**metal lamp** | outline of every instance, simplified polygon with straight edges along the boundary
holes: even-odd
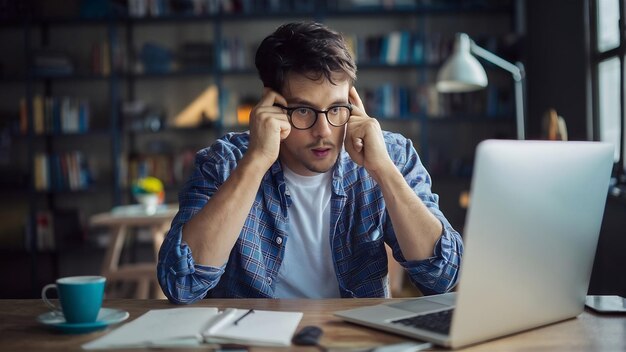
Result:
[[[517,138],[521,140],[525,139],[524,95],[523,91],[524,77],[524,71],[523,66],[519,61],[514,64],[507,61],[479,46],[465,33],[458,33],[456,36],[452,55],[445,61],[438,73],[436,86],[438,91],[443,93],[464,92],[469,92],[485,88],[488,83],[486,72],[474,55],[479,57],[507,71],[512,74],[515,84],[516,124],[517,134]]]

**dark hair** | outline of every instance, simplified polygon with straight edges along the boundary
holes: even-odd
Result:
[[[279,92],[282,90],[286,77],[289,72],[304,74],[310,79],[317,80],[324,77],[331,83],[335,84],[331,76],[335,73],[343,73],[347,75],[353,84],[356,79],[356,65],[341,34],[329,29],[321,24],[313,22],[296,22],[282,25],[273,33],[263,40],[256,52],[255,63],[264,86]]]

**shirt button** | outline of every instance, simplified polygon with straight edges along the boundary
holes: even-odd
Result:
[[[278,245],[281,245],[283,241],[282,237],[277,237],[275,241]]]
[[[271,277],[267,277],[267,281],[268,285],[270,285],[271,287],[272,283],[272,278]]]

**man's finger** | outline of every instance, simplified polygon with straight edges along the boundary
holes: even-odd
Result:
[[[276,92],[275,93],[275,98],[274,103],[275,103],[279,104],[283,106],[287,106],[288,104],[286,99],[280,94]]]
[[[361,138],[353,138],[353,146],[355,151],[357,152],[361,152],[361,149],[362,151],[364,145],[363,143],[363,139]]]
[[[357,105],[353,105],[351,113],[352,116],[367,117],[368,117],[364,110],[358,106]],[[353,121],[352,119],[351,121]]]
[[[349,97],[353,105],[357,106],[361,111],[365,112],[365,110],[361,99],[355,87],[354,86],[350,89],[349,96]]]
[[[274,102],[274,97],[276,93],[272,90],[269,88],[265,87],[264,89],[263,87],[263,95],[260,100],[258,104],[258,106],[272,106]]]
[[[263,95],[258,105],[261,106],[272,106],[276,103],[278,103],[282,105],[286,105],[286,99],[281,95],[275,91],[269,88],[265,87],[264,89],[263,87]]]
[[[291,126],[289,122],[287,121],[282,121],[281,119],[280,124],[280,139],[283,140],[287,138],[291,131]]]
[[[344,146],[346,151],[349,155],[352,160],[358,165],[362,165],[363,163],[362,146],[358,146],[357,140],[362,140],[359,138],[354,138],[349,135],[344,142]]]

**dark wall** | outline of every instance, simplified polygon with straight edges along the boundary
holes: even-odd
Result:
[[[590,119],[591,97],[587,92],[588,58],[586,33],[587,21],[586,0],[531,0],[527,2],[526,64],[528,101],[527,138],[534,139],[541,138],[541,120],[545,111],[550,108],[555,108],[559,115],[563,116],[567,124],[569,140],[584,140],[588,138],[587,123]]]

